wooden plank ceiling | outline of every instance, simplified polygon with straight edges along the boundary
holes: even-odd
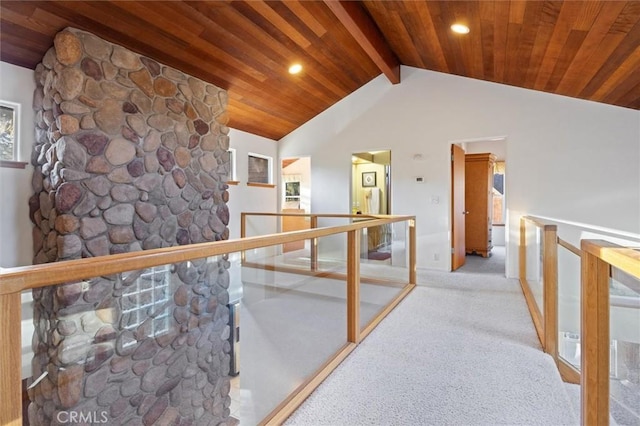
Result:
[[[229,90],[229,126],[278,140],[383,72],[395,83],[397,64],[401,64],[627,107],[640,110],[640,1],[386,1],[366,0],[356,3],[328,1],[68,1],[0,1],[0,60],[34,69],[52,43],[55,33],[68,26],[82,29]],[[456,21],[468,24],[471,32],[464,36],[453,34],[449,28]],[[293,76],[286,71],[292,62],[300,62],[304,67],[303,73]]]

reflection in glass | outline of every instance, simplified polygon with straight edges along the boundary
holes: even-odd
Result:
[[[209,424],[230,414],[229,381],[230,356],[229,297],[229,263],[225,256],[184,262],[105,276],[34,290],[34,327],[32,372],[29,414],[31,424],[53,424],[57,413],[73,411],[96,414],[103,424],[128,424],[135,422],[166,424],[187,421]]]
[[[558,322],[559,338],[558,353],[560,357],[570,364],[579,369],[580,367],[581,348],[580,341],[580,299],[581,261],[579,256],[571,252],[558,244]]]
[[[325,274],[321,277],[304,271],[299,272],[266,269],[256,264],[242,266],[241,278],[243,288],[241,306],[241,339],[240,382],[239,386],[240,402],[239,419],[242,424],[257,424],[274,409],[284,399],[316,371],[346,343],[346,280]],[[338,259],[335,252],[331,262],[346,264],[346,257]],[[262,258],[270,257],[265,253]]]
[[[543,256],[542,229],[528,222],[526,228],[526,279],[532,292],[540,313],[544,315],[543,304]]]
[[[361,239],[360,256],[361,260],[360,271],[361,280],[360,289],[360,328],[364,329],[383,309],[401,293],[408,280],[408,252],[407,248],[408,230],[406,222],[402,222],[366,228],[361,231]]]
[[[612,274],[610,282],[610,336],[611,340],[610,351],[610,414],[617,424],[640,424],[640,280],[612,267]]]

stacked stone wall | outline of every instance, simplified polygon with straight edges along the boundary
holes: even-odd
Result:
[[[70,28],[59,33],[35,73],[36,142],[32,158],[34,195],[30,198],[30,215],[33,222],[34,264],[228,239],[227,178],[229,167],[226,115],[226,91],[85,32]],[[34,291],[33,379],[42,380],[30,390],[29,416],[32,424],[64,424],[68,412],[84,413],[112,424],[223,424],[229,416],[228,262],[222,258],[197,261],[91,279]]]

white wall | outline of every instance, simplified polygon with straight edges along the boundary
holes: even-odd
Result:
[[[464,149],[466,154],[491,153],[495,155],[497,161],[504,161],[506,157],[507,145],[506,139],[500,139],[502,140],[490,141],[483,140],[479,141],[467,142],[462,145]]]
[[[34,123],[34,113],[32,107],[32,100],[35,87],[33,70],[16,66],[5,62],[0,62],[0,99],[20,104],[21,108],[19,135],[20,141],[18,160],[29,163],[25,169],[4,168],[0,167],[0,220],[0,267],[11,267],[31,265],[33,256],[32,236],[32,224],[29,218],[28,198],[34,193],[31,187],[33,168],[30,163],[30,157],[35,138]],[[31,339],[33,331],[31,292],[23,292],[22,297],[22,378],[31,377]]]
[[[280,170],[276,141],[235,129],[231,129],[229,134],[230,140],[230,148],[236,149],[236,177],[239,185],[231,185],[229,189],[229,200],[228,205],[230,213],[230,221],[229,225],[230,239],[240,238],[240,212],[277,212],[277,203],[279,191],[279,179],[277,174]],[[272,157],[273,161],[273,171],[272,182],[278,185],[274,188],[254,187],[247,186],[248,174],[248,152]],[[275,228],[268,226],[263,233],[277,232]],[[259,220],[252,218],[251,222],[257,224]],[[266,225],[275,221],[264,221]]]
[[[350,186],[351,152],[392,149],[392,213],[397,214],[416,214],[417,220],[419,267],[450,270],[450,142],[502,136],[507,136],[508,213],[508,276],[517,277],[517,248],[518,219],[521,214],[540,214],[633,232],[640,231],[640,114],[639,111],[402,66],[402,83],[393,86],[382,76],[377,78],[282,139],[279,148],[280,157],[311,154],[313,159],[312,180],[324,184],[312,187],[313,208],[314,212],[347,212]],[[425,176],[425,184],[415,184],[415,176]],[[414,159],[414,154],[422,154],[422,160]],[[440,261],[434,261],[434,254],[438,254]]]
[[[35,89],[34,75],[32,70],[20,67],[0,61],[0,99],[21,104],[21,111],[19,135],[20,143],[18,160],[29,163],[25,169],[0,168],[0,201],[2,205],[0,216],[0,267],[9,267],[29,265],[32,263],[33,253],[31,234],[32,226],[29,216],[28,200],[32,193],[31,183],[33,168],[30,164],[30,157],[34,142],[34,113],[32,107],[32,100]]]

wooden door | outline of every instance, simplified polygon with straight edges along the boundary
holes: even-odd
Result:
[[[465,151],[460,147],[456,145],[452,145],[451,157],[452,173],[452,192],[451,196],[452,204],[452,270],[456,270],[465,264],[465,256],[466,252],[465,247]]]

